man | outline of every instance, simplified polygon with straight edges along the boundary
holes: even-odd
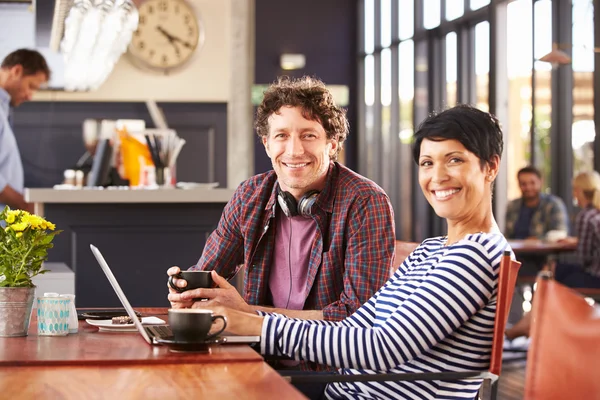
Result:
[[[23,198],[24,182],[24,172],[17,143],[9,119],[10,107],[17,107],[25,101],[29,101],[37,90],[50,79],[50,70],[43,56],[37,51],[25,49],[19,49],[7,55],[0,66],[0,210],[4,209],[5,204],[14,209],[21,209],[33,212],[33,204],[27,203]]]
[[[169,299],[173,307],[201,307],[206,304],[220,304],[250,312],[259,310],[279,313],[302,319],[340,320],[350,315],[371,297],[387,280],[394,256],[395,234],[393,211],[387,195],[378,185],[335,162],[348,133],[348,123],[344,111],[336,106],[331,95],[322,82],[313,78],[295,79],[281,78],[267,90],[257,112],[255,126],[273,166],[273,171],[254,176],[241,184],[224,210],[217,228],[208,239],[201,258],[193,269],[214,270],[220,275],[231,279],[240,265],[245,266],[243,298],[226,280],[213,274],[219,288],[189,290],[180,295],[170,287]],[[178,274],[179,268],[173,267],[168,270],[169,275]],[[186,282],[176,278],[175,284],[183,288]],[[198,298],[209,298],[208,303],[192,301]]]
[[[507,208],[505,237],[509,239],[523,239],[532,238],[543,239],[548,231],[555,230],[568,231],[568,215],[564,202],[558,197],[548,194],[541,193],[542,183],[542,176],[539,170],[532,166],[527,166],[518,171],[517,177],[522,194],[522,198],[511,201]]]
[[[558,197],[548,194],[541,193],[542,183],[542,176],[539,170],[531,165],[518,170],[517,178],[523,197],[512,201],[508,204],[506,215],[505,238],[510,239],[544,239],[548,231],[557,230],[568,232],[568,215],[564,202]],[[545,255],[523,255],[518,258],[522,263],[519,273],[520,276],[535,276],[546,265],[548,260]]]

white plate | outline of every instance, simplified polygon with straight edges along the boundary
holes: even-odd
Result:
[[[138,331],[133,323],[127,324],[113,324],[111,319],[101,320],[86,319],[86,322],[91,325],[99,328],[100,331],[121,332],[133,332]],[[163,320],[155,317],[142,317],[142,324],[149,325],[163,325],[167,323]]]

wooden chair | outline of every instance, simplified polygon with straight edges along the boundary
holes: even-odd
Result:
[[[589,305],[579,293],[551,279],[551,273],[541,273],[538,279],[532,314],[533,322],[530,336],[531,340],[528,353],[526,375],[525,400],[584,399],[600,399],[600,317],[594,307]]]
[[[517,276],[521,263],[511,259],[511,251],[505,251],[502,257],[499,274],[497,296],[497,306],[491,356],[489,370],[482,372],[469,371],[430,373],[411,373],[399,374],[389,373],[385,374],[343,375],[336,374],[320,375],[302,375],[284,376],[290,383],[318,383],[372,381],[411,381],[428,380],[484,379],[485,384],[490,386],[489,394],[491,399],[495,399],[497,395],[497,381],[501,372],[504,337],[504,332],[515,286]]]

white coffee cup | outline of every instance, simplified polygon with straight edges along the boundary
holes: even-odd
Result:
[[[567,237],[567,232],[563,230],[551,230],[546,233],[546,240],[549,242],[556,242]]]

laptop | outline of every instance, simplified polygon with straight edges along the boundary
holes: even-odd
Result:
[[[89,245],[95,257],[108,279],[127,313],[132,320],[136,328],[147,343],[154,345],[160,345],[158,340],[168,338],[172,336],[172,331],[168,325],[152,325],[144,326],[137,317],[133,309],[108,265],[98,248],[91,244]],[[250,344],[260,342],[260,336],[244,336],[228,334],[226,332],[218,336],[226,343],[245,343]]]

